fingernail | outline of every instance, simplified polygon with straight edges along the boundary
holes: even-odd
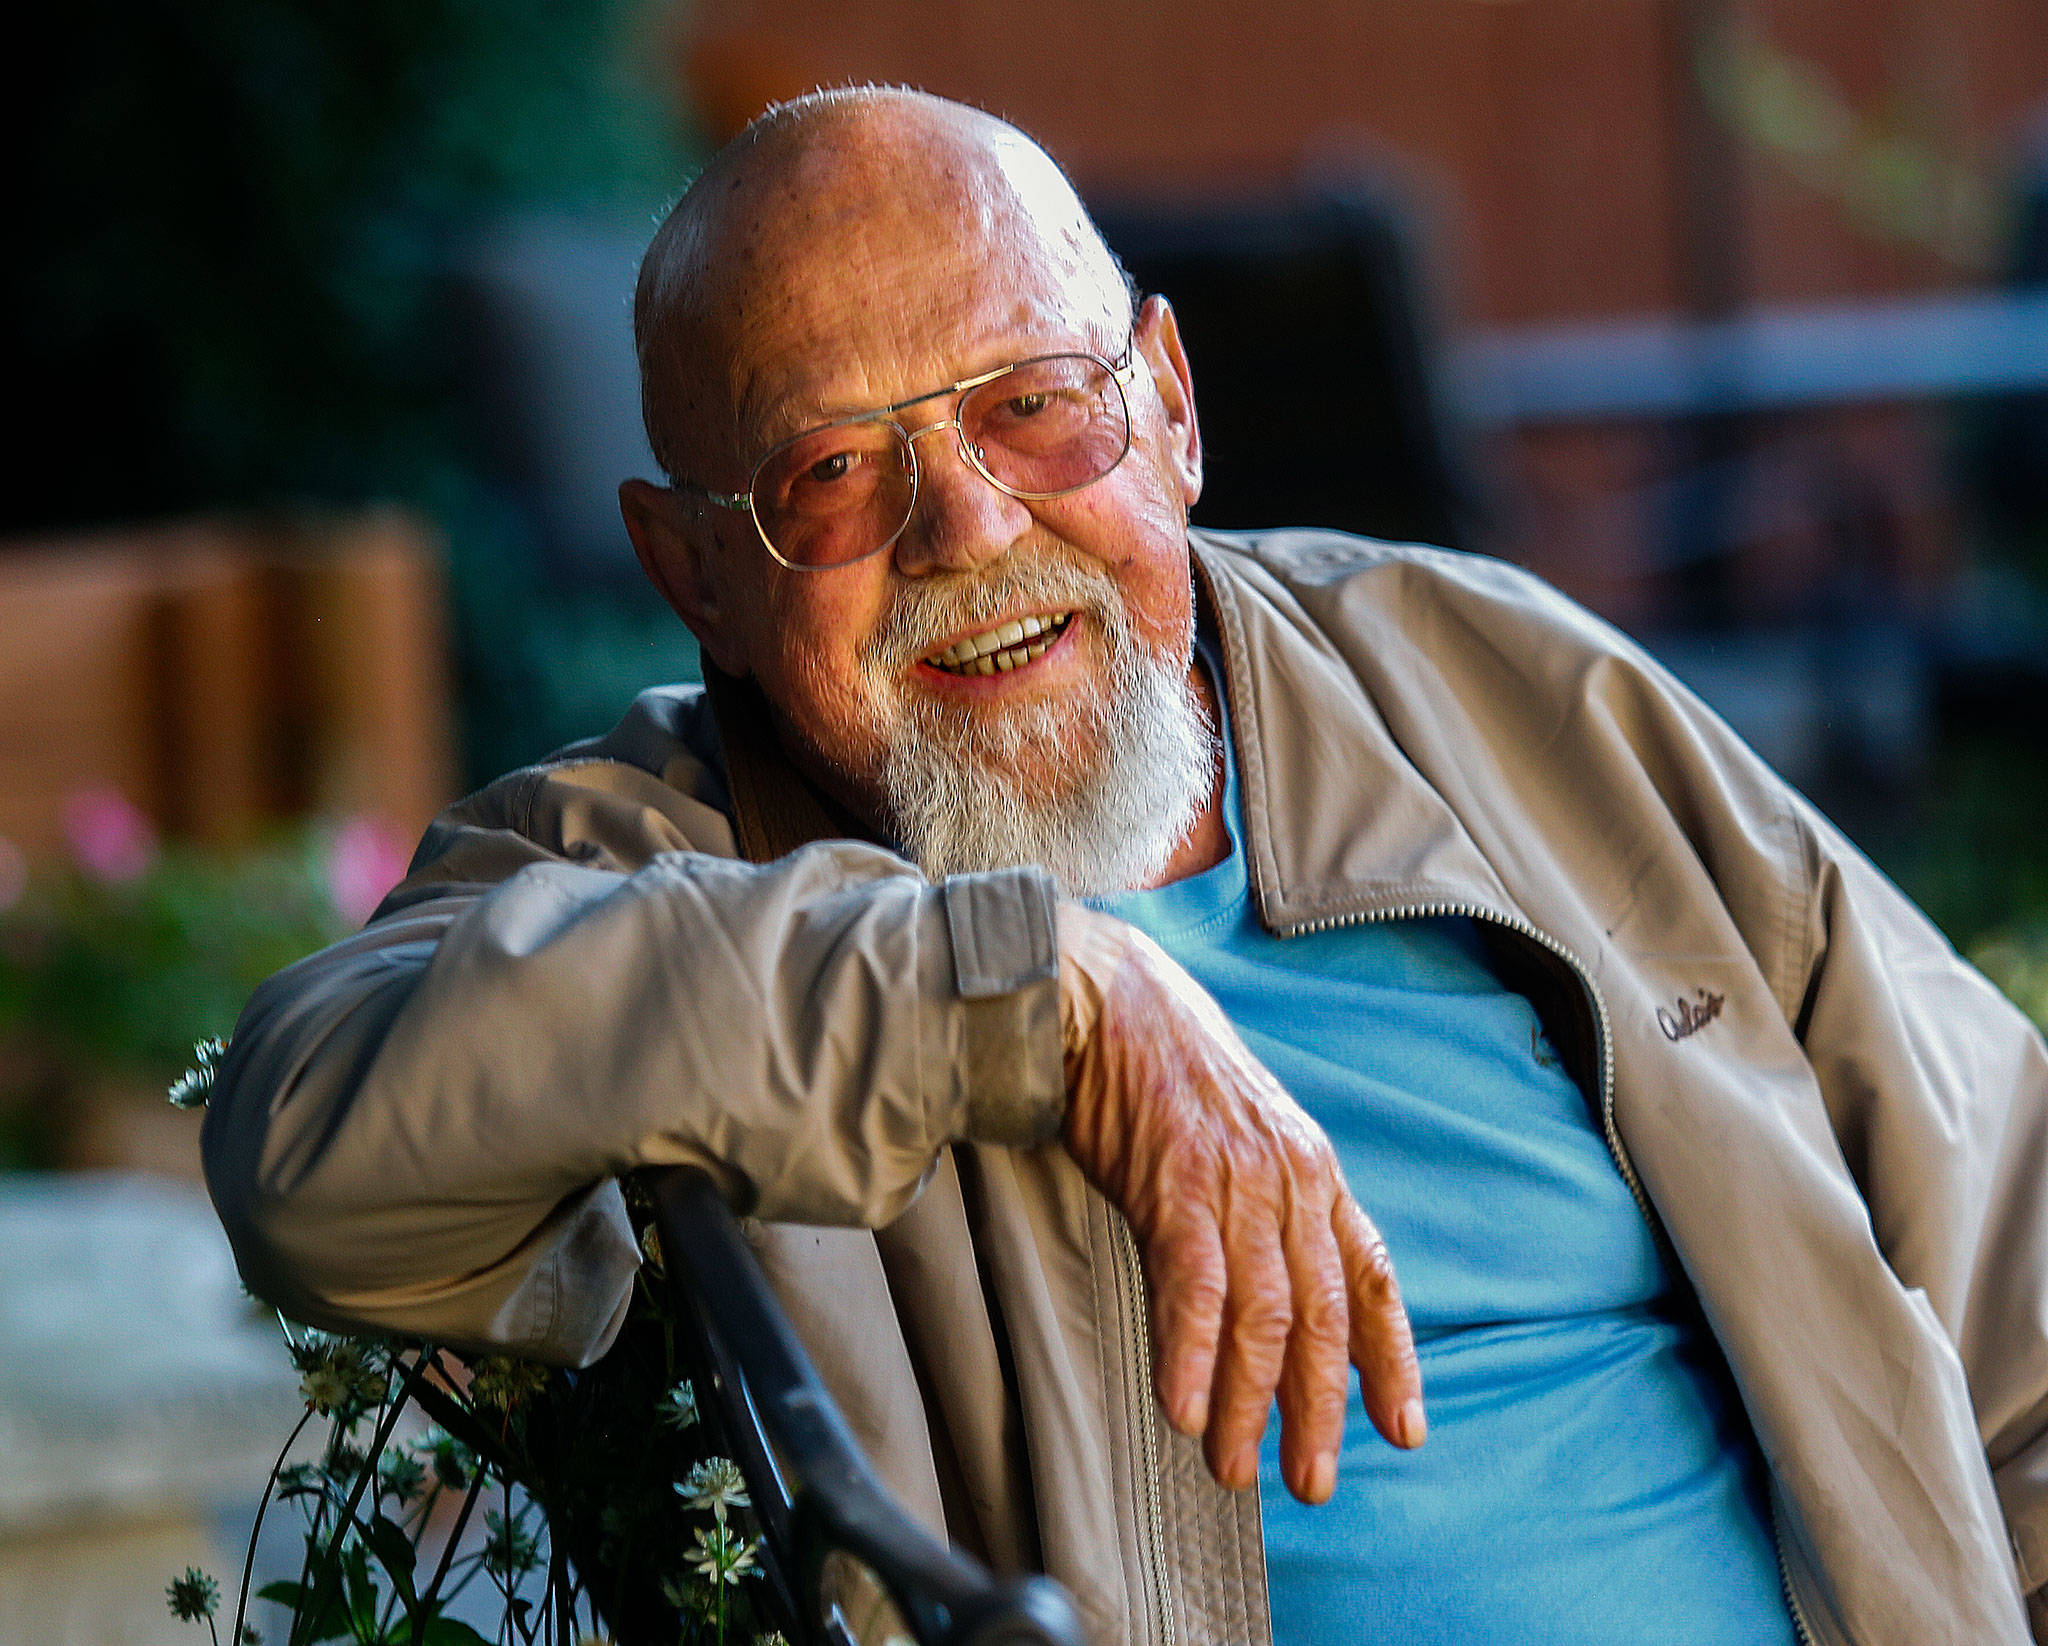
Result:
[[[1334,1491],[1336,1467],[1336,1457],[1334,1453],[1324,1453],[1317,1456],[1312,1462],[1307,1483],[1307,1496],[1317,1503],[1327,1501]]]
[[[1172,1416],[1173,1425],[1183,1434],[1192,1436],[1202,1434],[1207,1427],[1208,1401],[1206,1394],[1198,1392],[1184,1398]]]
[[[1400,1444],[1406,1449],[1415,1449],[1423,1444],[1427,1435],[1427,1424],[1422,1403],[1419,1399],[1410,1399],[1400,1409],[1397,1415],[1395,1427]]]

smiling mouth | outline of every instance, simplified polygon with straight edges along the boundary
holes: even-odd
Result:
[[[925,664],[944,673],[962,677],[991,675],[1011,671],[1037,659],[1061,637],[1076,614],[1071,610],[1046,617],[1024,617],[964,638],[945,649],[921,659]]]

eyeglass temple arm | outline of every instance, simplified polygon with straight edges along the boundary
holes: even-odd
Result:
[[[671,491],[688,491],[704,497],[720,507],[737,512],[747,512],[751,507],[751,492],[732,494],[718,492],[694,481],[680,480],[670,483]]]
[[[780,1307],[711,1176],[696,1167],[677,1167],[652,1180],[662,1252],[680,1317],[700,1327],[717,1377],[713,1392],[735,1435],[742,1468],[776,1567],[793,1585],[797,1626],[826,1641],[816,1606],[822,1562],[833,1548],[852,1554],[879,1576],[922,1646],[1083,1646],[1078,1618],[1064,1589],[1045,1576],[998,1577],[937,1540],[898,1505],[866,1459]]]

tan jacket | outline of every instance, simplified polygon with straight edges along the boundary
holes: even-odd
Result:
[[[721,1172],[808,1343],[887,1479],[916,1512],[999,1565],[1039,1565],[1070,1586],[1101,1642],[1263,1641],[1267,1633],[1258,1498],[1220,1490],[1150,1397],[1143,1283],[1130,1235],[1055,1143],[1062,1098],[1050,886],[1029,868],[931,885],[896,856],[856,841],[782,760],[749,694],[722,686],[717,709],[692,689],[647,693],[613,734],[471,796],[435,823],[407,880],[365,932],[265,984],[239,1025],[206,1124],[209,1180],[251,1286],[309,1320],[390,1327],[576,1362],[600,1355],[618,1324],[637,1251],[612,1179],[631,1168],[694,1160]],[[1474,913],[1510,979],[1533,999],[1725,1349],[1770,1467],[1781,1557],[1802,1626],[1828,1646],[2019,1646],[2048,1571],[2048,1061],[2039,1037],[1850,846],[1637,648],[1529,577],[1497,562],[1310,532],[1195,537],[1197,564],[1222,636],[1253,890],[1277,933],[1435,910]]]

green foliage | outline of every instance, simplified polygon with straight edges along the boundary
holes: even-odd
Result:
[[[2048,752],[2033,735],[1986,731],[1956,737],[1946,745],[1922,806],[1899,826],[1872,832],[1866,842],[1872,856],[1929,915],[1962,952],[1971,953],[2004,936],[2048,925],[2048,839],[2044,839],[2040,820],[2048,816]]]
[[[308,1413],[284,1447],[257,1521],[272,1499],[295,1506],[304,1525],[300,1574],[256,1591],[291,1616],[283,1646],[483,1646],[484,1638],[449,1610],[471,1588],[496,1595],[501,1640],[523,1646],[601,1646],[612,1637],[693,1646],[772,1645],[779,1637],[762,1599],[760,1545],[742,1472],[724,1455],[677,1357],[679,1335],[653,1258],[643,1268],[620,1340],[599,1365],[577,1372],[504,1357],[480,1357],[468,1365],[431,1346],[286,1328]],[[189,1572],[169,1589],[177,1616],[211,1622],[220,1590],[205,1574]],[[286,1464],[299,1435],[318,1419],[326,1424],[317,1459]],[[401,1419],[423,1410],[434,1422],[406,1437]],[[245,1568],[234,1627],[244,1629],[249,1576]]]
[[[181,1067],[196,1042],[231,1027],[249,993],[267,976],[345,934],[348,927],[329,895],[320,841],[309,831],[249,852],[232,854],[176,846],[165,848],[141,877],[123,881],[98,878],[79,868],[64,868],[33,878],[18,903],[0,915],[0,1035],[39,1041],[78,1066],[127,1069],[166,1077]]]
[[[2048,1032],[2048,916],[2038,915],[2032,920],[2015,924],[1973,946],[1967,954],[2035,1023]]]
[[[2048,1031],[2048,843],[2040,822],[2048,813],[2048,751],[2036,733],[1992,728],[1972,731],[1949,740],[1923,801],[1910,817],[1863,836],[1873,859],[1918,903],[1954,944],[2038,1024]]]
[[[351,926],[331,897],[327,839],[308,828],[236,854],[175,845],[152,851],[146,868],[128,878],[110,878],[77,864],[37,872],[0,919],[0,1168],[44,1165],[53,1157],[72,1097],[97,1079],[132,1078],[155,1084],[171,1079],[200,1048],[175,1097],[187,1105],[203,1101],[221,1036],[233,1025],[251,991],[270,974],[345,935]]]
[[[416,475],[453,455],[449,366],[433,286],[449,240],[477,216],[524,203],[640,212],[675,188],[679,159],[662,77],[669,69],[654,0],[84,0],[47,13],[23,112],[35,132],[12,176],[11,211],[25,255],[0,273],[17,327],[24,390],[38,406],[12,507],[32,525],[308,493],[335,499],[412,490]]]
[[[116,882],[68,867],[33,877],[18,902],[0,915],[0,1036],[10,1053],[0,1084],[0,1108],[94,1072],[127,1072],[161,1080],[197,1048],[197,1063],[178,1083],[177,1100],[188,1105],[203,1098],[220,1045],[215,1036],[233,1023],[250,991],[268,975],[345,934],[348,927],[328,893],[319,844],[309,833],[245,854],[229,855],[179,847],[167,849],[140,878]],[[5,1088],[24,1083],[46,1088],[34,1094]]]

